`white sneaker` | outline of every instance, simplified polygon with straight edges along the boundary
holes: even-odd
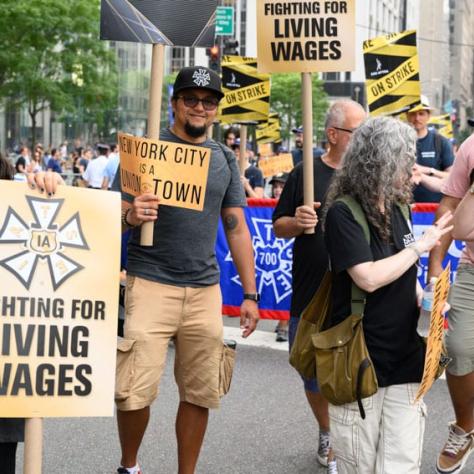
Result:
[[[333,460],[328,462],[327,469],[327,474],[338,474],[337,465],[337,463],[335,459]]]
[[[448,439],[444,447],[437,460],[437,472],[441,474],[457,474],[461,472],[469,457],[474,447],[474,430],[469,433],[467,433],[453,422],[449,426],[449,434]]]

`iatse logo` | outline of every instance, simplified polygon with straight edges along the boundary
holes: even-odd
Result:
[[[0,244],[18,244],[22,246],[20,251],[0,261],[1,265],[14,275],[23,285],[26,289],[30,288],[39,259],[45,260],[47,262],[54,290],[58,289],[66,280],[84,267],[64,254],[68,247],[88,250],[89,248],[82,231],[79,213],[75,213],[61,228],[54,222],[64,202],[64,199],[45,199],[26,196],[34,221],[29,224],[10,206],[5,217],[4,224],[0,231]]]

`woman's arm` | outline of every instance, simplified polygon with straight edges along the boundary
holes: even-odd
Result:
[[[434,225],[428,228],[420,239],[413,244],[394,255],[380,260],[358,264],[347,269],[348,273],[357,286],[366,292],[370,293],[384,286],[393,282],[406,272],[419,258],[424,253],[429,251],[434,247],[439,244],[441,237],[452,230],[453,226],[449,224],[452,219],[452,214],[448,212],[443,215]]]

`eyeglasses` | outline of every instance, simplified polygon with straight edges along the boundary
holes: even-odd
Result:
[[[195,108],[200,101],[205,111],[210,111],[215,110],[219,104],[219,100],[215,98],[208,98],[200,99],[194,96],[178,96],[177,99],[182,99],[185,106],[191,108]]]
[[[351,134],[353,133],[355,129],[349,129],[333,126],[332,128],[336,129],[337,130],[344,131]]]

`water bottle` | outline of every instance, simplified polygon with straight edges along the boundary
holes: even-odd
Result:
[[[425,287],[423,293],[417,329],[418,334],[423,337],[428,337],[430,326],[430,319],[434,296],[434,290],[437,279],[436,277],[432,277],[429,283]]]

